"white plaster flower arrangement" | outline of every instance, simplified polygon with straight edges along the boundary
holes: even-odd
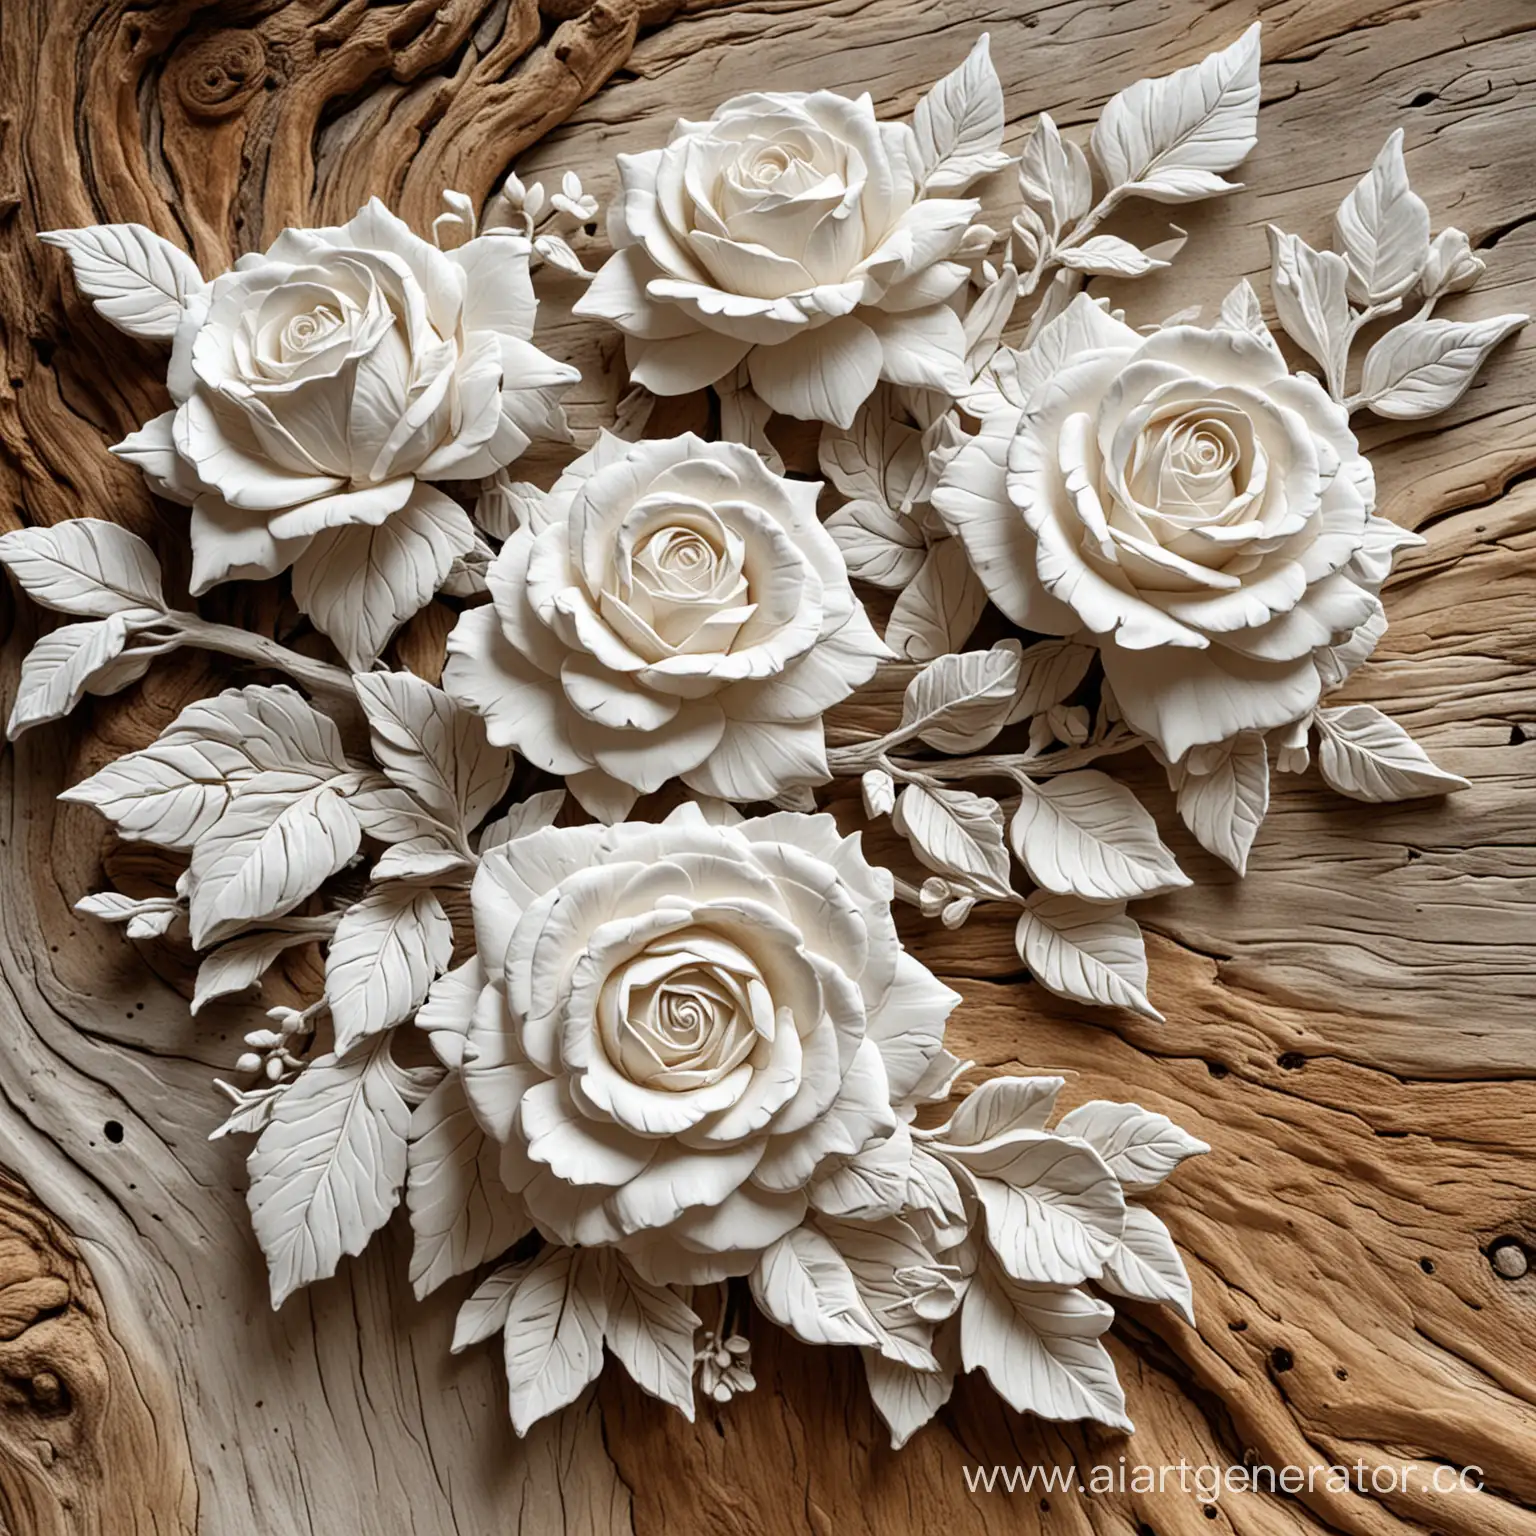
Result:
[[[1013,158],[986,39],[899,124],[832,92],[747,94],[620,165],[606,261],[592,273],[570,242],[599,206],[572,175],[552,197],[512,177],[482,213],[452,193],[428,241],[374,202],[338,229],[292,230],[208,283],[175,245],[133,224],[55,232],[87,297],[130,336],[170,343],[168,409],[113,449],[190,514],[192,587],[281,578],[321,640],[300,650],[171,605],[149,546],[113,523],[83,519],[0,537],[0,559],[34,600],[69,617],[25,658],[10,735],[130,685],[175,646],[205,646],[274,675],[190,704],[161,736],[64,794],[180,860],[174,895],[89,895],[80,907],[143,938],[184,933],[201,955],[192,1012],[255,988],[291,949],[320,946],[324,985],[249,1035],[223,1134],[252,1134],[249,1202],[276,1304],[360,1250],[404,1202],[417,1295],[474,1272],[453,1348],[501,1335],[517,1432],[576,1398],[611,1354],[642,1388],[688,1415],[753,1388],[744,1299],[806,1342],[854,1345],[898,1446],[941,1409],[960,1370],[980,1369],[1018,1411],[1131,1427],[1103,1335],[1115,1296],[1162,1303],[1192,1321],[1192,1289],[1169,1232],[1142,1199],[1202,1144],[1154,1111],[1096,1100],[1058,1115],[1059,1077],[995,1077],[949,1105],[962,1063],[943,1044],[957,996],[901,945],[895,900],[957,929],[981,902],[1012,909],[1022,962],[1053,993],[1156,1017],[1132,901],[1189,883],[1136,795],[1105,769],[1136,747],[1159,759],[1195,839],[1241,873],[1268,804],[1270,771],[1305,771],[1370,802],[1444,793],[1461,785],[1371,705],[1322,702],[1370,654],[1386,625],[1378,590],[1409,534],[1380,514],[1352,415],[1421,420],[1453,403],[1521,315],[1454,321],[1431,313],[1484,269],[1460,231],[1432,232],[1395,134],[1337,212],[1333,250],[1273,229],[1271,294],[1295,369],[1245,282],[1210,316],[1137,327],[1083,285],[1167,266],[1183,237],[1146,251],[1101,227],[1126,199],[1179,204],[1222,194],[1257,137],[1258,26],[1225,50],[1112,98],[1082,148],[1042,115]],[[576,313],[621,331],[632,393],[544,490],[509,475],[533,440],[571,442],[560,398],[579,375],[534,341],[538,264],[588,282]],[[911,847],[911,863],[886,870],[816,800],[846,778]],[[390,663],[396,629],[442,597],[455,606],[440,686]],[[824,718],[879,675],[907,677],[900,713],[883,732],[829,747]],[[649,398],[712,389],[717,436],[641,437]],[[764,429],[774,412],[820,423],[820,480],[787,475]],[[966,645],[990,605],[993,645]],[[981,223],[983,182],[1007,229]]]

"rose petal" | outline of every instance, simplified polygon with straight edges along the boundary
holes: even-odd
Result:
[[[754,390],[776,411],[802,419],[826,421],[846,429],[851,427],[855,413],[879,381],[885,355],[881,343],[871,328],[852,316],[838,319],[774,346],[753,348],[747,362]]]

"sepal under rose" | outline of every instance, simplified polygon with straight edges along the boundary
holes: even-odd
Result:
[[[828,778],[821,715],[870,678],[886,651],[852,592],[838,548],[815,517],[820,485],[776,476],[751,449],[692,436],[630,444],[605,433],[593,450],[568,468],[548,496],[530,502],[529,522],[516,530],[486,574],[493,603],[464,614],[450,637],[443,685],[458,700],[484,717],[491,742],[512,746],[543,770],[569,776],[570,788],[594,813],[612,821],[675,775],[701,793],[732,800],[761,800]]]
[[[641,1273],[659,1283],[698,1283],[751,1272],[760,1254],[817,1209],[819,1184],[850,1160],[904,1131],[895,1106],[917,1090],[941,1049],[944,1021],[959,998],[902,950],[891,918],[891,878],[865,861],[857,837],[842,838],[829,817],[781,813],[729,826],[711,825],[695,806],[683,806],[663,823],[543,829],[485,857],[471,893],[478,948],[487,979],[465,1042],[463,1076],[467,1100],[484,1131],[502,1144],[501,1176],[546,1237],[561,1244],[618,1246]]]

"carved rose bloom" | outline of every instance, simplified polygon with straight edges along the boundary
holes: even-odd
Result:
[[[942,390],[963,388],[965,343],[959,318],[946,303],[966,280],[966,270],[953,260],[980,205],[973,199],[922,196],[919,146],[910,126],[877,121],[870,99],[818,93],[752,93],[724,103],[707,123],[679,121],[666,148],[618,158],[623,192],[612,204],[609,233],[616,250],[576,307],[576,313],[608,319],[624,331],[631,378],[659,395],[676,395],[714,384],[745,362],[753,389],[774,409],[799,418],[831,421],[846,428],[879,380]]]
[[[1028,631],[1095,639],[1113,694],[1126,720],[1177,761],[1193,747],[1290,724],[1309,715],[1320,697],[1319,655],[1381,613],[1377,593],[1393,547],[1414,537],[1373,516],[1374,480],[1341,407],[1309,376],[1290,374],[1273,341],[1246,331],[1174,326],[1144,338],[1081,297],[1037,348],[1020,355],[1005,392],[1016,402],[999,406],[948,466],[932,501],[961,539],[993,602]]]
[[[851,591],[842,557],[814,514],[820,485],[776,476],[748,447],[685,437],[630,444],[605,433],[597,447],[570,467],[506,544],[486,574],[493,604],[464,613],[451,636],[444,685],[459,701],[484,716],[492,743],[513,747],[541,769],[565,776],[583,804],[611,821],[676,774],[701,793],[736,800],[760,800],[828,778],[821,714],[870,678],[886,650]]]
[[[856,837],[842,838],[830,817],[780,813],[730,826],[710,825],[696,806],[685,805],[663,823],[543,829],[489,853],[471,892],[479,956],[488,979],[465,1040],[462,1082],[484,1132],[502,1143],[501,1175],[547,1238],[566,1245],[619,1247],[642,1274],[657,1283],[701,1283],[750,1271],[760,1253],[801,1223],[818,1201],[818,1179],[875,1146],[911,1150],[895,1105],[918,1090],[940,1052],[945,1018],[960,999],[901,949],[891,914],[890,875],[866,863]]]
[[[176,405],[113,450],[141,466],[157,491],[192,506],[193,593],[227,579],[274,576],[294,563],[324,530],[382,523],[416,500],[468,539],[469,522],[443,495],[420,488],[420,481],[488,476],[522,453],[532,438],[567,436],[557,395],[580,375],[530,344],[535,312],[526,241],[507,234],[489,234],[446,253],[425,242],[375,199],[341,228],[287,229],[266,252],[249,254],[187,301],[175,338],[167,383]]]

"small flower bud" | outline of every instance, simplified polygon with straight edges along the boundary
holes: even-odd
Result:
[[[262,1069],[262,1058],[254,1052],[246,1052],[239,1057],[235,1065],[238,1072],[249,1074],[257,1072]]]
[[[964,924],[975,905],[975,897],[964,896],[947,904],[943,909],[941,915],[942,924],[946,929],[955,930]]]
[[[951,889],[947,882],[935,875],[924,881],[920,889],[920,909],[924,916],[930,917],[938,916],[952,897]]]
[[[1046,716],[1051,732],[1057,740],[1072,746],[1081,746],[1086,742],[1090,727],[1090,719],[1087,709],[1081,706],[1067,706],[1059,704],[1051,707]]]
[[[1440,232],[1431,243],[1421,278],[1424,294],[1436,296],[1461,291],[1471,287],[1486,270],[1486,263],[1471,250],[1468,236],[1459,229],[1450,226]]]

